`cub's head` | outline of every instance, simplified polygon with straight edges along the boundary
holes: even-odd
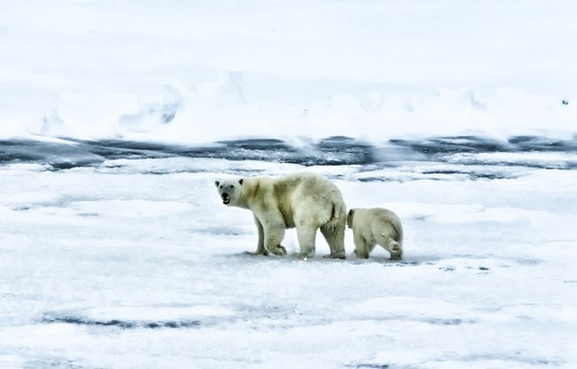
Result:
[[[242,193],[243,179],[233,179],[229,180],[220,180],[214,181],[221,199],[224,205],[229,205],[234,206],[238,204],[238,201],[241,191]]]
[[[352,229],[353,227],[354,209],[350,209],[347,215],[347,224],[348,228]]]

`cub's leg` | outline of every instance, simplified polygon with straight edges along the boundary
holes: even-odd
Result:
[[[367,243],[367,255],[371,255],[370,254],[376,245],[377,244],[371,244]],[[353,252],[356,256],[357,254],[357,249],[356,248]],[[368,256],[367,257],[368,259]]]
[[[370,251],[374,247],[373,245],[369,245],[365,238],[360,235],[359,233],[355,232],[354,232],[355,254],[356,254],[358,258],[362,258],[367,259],[369,256]]]
[[[390,253],[390,259],[394,260],[398,260],[402,259],[403,250],[402,249],[402,245],[387,234],[382,234],[377,237],[378,244]]]

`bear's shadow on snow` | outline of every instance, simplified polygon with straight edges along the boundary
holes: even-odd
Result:
[[[456,267],[447,266],[442,262],[446,259],[438,257],[420,258],[402,260],[394,260],[384,255],[372,256],[367,259],[358,258],[353,254],[347,255],[346,259],[335,259],[325,258],[322,254],[316,255],[313,257],[304,259],[300,257],[295,253],[285,256],[267,255],[269,256],[259,255],[254,255],[247,251],[237,253],[224,253],[217,256],[219,257],[244,263],[258,264],[263,262],[270,263],[327,263],[347,264],[357,266],[377,264],[387,268],[399,268],[412,267],[433,266],[437,265],[439,270],[450,271],[454,271]],[[479,267],[479,270],[488,271],[489,267]],[[476,267],[470,266],[466,269],[475,269]]]
[[[380,265],[386,268],[405,268],[424,267],[433,268],[441,272],[473,272],[481,275],[492,273],[497,269],[519,266],[536,266],[542,263],[542,260],[529,258],[506,258],[490,255],[486,256],[480,255],[452,255],[442,256],[424,255],[410,256],[401,260],[393,260],[383,253],[364,259],[358,258],[353,254],[347,254],[346,259],[328,259],[319,254],[305,260],[292,254],[283,257],[272,255],[268,256],[258,255],[252,255],[247,251],[237,253],[224,253],[217,256],[217,257],[235,261],[239,263],[248,263],[252,264],[267,263],[332,263],[357,266],[370,265]]]

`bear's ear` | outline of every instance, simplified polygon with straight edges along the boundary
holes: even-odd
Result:
[[[217,180],[216,182],[215,180],[215,186],[218,187],[219,187],[220,183],[221,182]]]
[[[243,185],[244,179],[240,178],[242,179],[239,179],[239,184],[242,185]]]

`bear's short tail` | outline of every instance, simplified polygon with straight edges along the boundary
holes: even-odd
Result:
[[[332,212],[330,222],[337,221],[343,216],[346,215],[346,210],[342,208],[341,204],[336,202],[333,202],[332,205]]]

